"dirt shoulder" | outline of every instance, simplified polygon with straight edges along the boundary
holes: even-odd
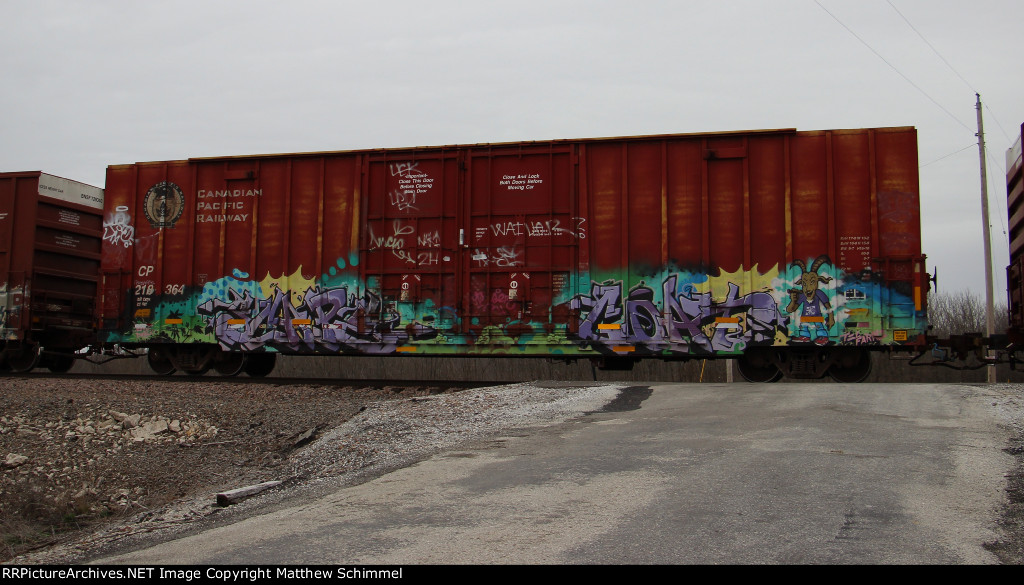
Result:
[[[187,496],[206,495],[289,476],[290,471],[281,467],[291,453],[328,429],[344,422],[369,404],[443,392],[445,388],[381,389],[323,385],[292,385],[204,382],[101,380],[78,382],[41,377],[37,379],[0,378],[0,531],[3,535],[0,561],[6,561],[18,554],[43,547]]]

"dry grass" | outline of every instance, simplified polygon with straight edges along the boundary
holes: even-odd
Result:
[[[60,534],[88,527],[92,523],[117,513],[102,504],[96,494],[84,490],[74,494],[70,490],[47,496],[28,482],[18,482],[4,486],[0,498],[0,561],[6,561],[21,553],[51,544]]]

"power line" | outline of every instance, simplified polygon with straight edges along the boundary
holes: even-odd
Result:
[[[968,80],[967,81],[937,49],[909,20],[893,3],[892,0],[887,0],[887,2],[892,8],[935,54],[973,93],[977,94],[979,93]],[[984,106],[1008,141],[1013,141],[986,102]]]
[[[973,143],[969,145],[956,151],[949,154],[943,156],[928,163],[920,165],[919,168],[923,168],[960,153],[961,152],[977,147],[977,143]]]
[[[906,17],[902,12],[898,10],[891,0],[887,0],[888,3],[893,9],[906,23],[928,46],[958,78],[962,80],[973,93],[979,93],[938,51],[910,21]]]
[[[946,155],[940,157],[927,163],[920,165],[919,170],[956,155],[960,153],[977,147],[977,143],[973,143]],[[997,213],[1002,231],[1003,238],[1007,249],[1009,245],[1007,229],[1002,213]],[[991,160],[994,165],[1001,169],[1003,165],[992,153],[990,149],[986,146],[985,150],[987,158]],[[994,180],[993,177],[986,177],[990,183]],[[1003,174],[1005,177],[1005,170]]]
[[[997,215],[1002,229],[1002,233],[1005,245],[1003,249],[1008,251],[1009,247],[1008,232],[1003,212],[1007,211],[1006,206],[1000,206],[1000,211]],[[990,149],[986,146],[985,150],[987,158],[991,160],[994,165],[1002,171],[1000,176],[1005,179],[1006,173],[1003,163],[997,156],[993,156]],[[996,179],[997,183],[997,191],[1001,191],[1005,188],[1005,184],[1002,180]],[[991,177],[988,177],[989,181],[995,180]]]
[[[815,0],[815,3],[853,36],[878,57],[906,81],[939,108],[967,130],[973,133],[976,131],[958,118],[897,68],[882,55],[863,39],[859,36],[835,15],[821,4],[819,0]]]
[[[989,113],[994,121],[1006,138],[1008,142],[1013,142],[1013,140],[999,121],[992,110],[988,107],[987,103],[982,104]]]

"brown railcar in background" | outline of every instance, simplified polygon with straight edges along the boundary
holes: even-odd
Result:
[[[1024,166],[1022,156],[1022,140],[1019,136],[1017,140],[1007,153],[1006,181],[1009,239],[1009,255],[1010,263],[1007,269],[1007,277],[1009,317],[1009,327],[1008,334],[1010,342],[1019,347],[1024,347]],[[1022,136],[1024,136],[1024,125],[1022,125]]]
[[[102,236],[103,189],[36,171],[0,173],[0,367],[26,372],[39,364],[55,371],[66,371],[74,363],[74,352],[95,343],[94,317],[97,299]]]

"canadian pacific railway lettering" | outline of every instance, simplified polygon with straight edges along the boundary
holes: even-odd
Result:
[[[210,190],[200,189],[197,194],[198,198],[228,198],[251,197],[261,197],[263,193],[261,189],[252,189],[246,190],[242,189],[230,190]]]
[[[208,190],[201,189],[197,193],[198,200],[196,207],[197,213],[195,221],[199,223],[247,222],[251,213],[240,213],[248,207],[247,199],[263,196],[263,189]]]
[[[196,223],[227,222],[243,222],[247,220],[250,214],[221,214],[219,215],[196,215]]]
[[[209,210],[230,209],[243,209],[245,204],[241,201],[237,202],[226,201],[224,202],[216,201],[214,202],[199,202],[197,206],[197,210],[211,209]]]

